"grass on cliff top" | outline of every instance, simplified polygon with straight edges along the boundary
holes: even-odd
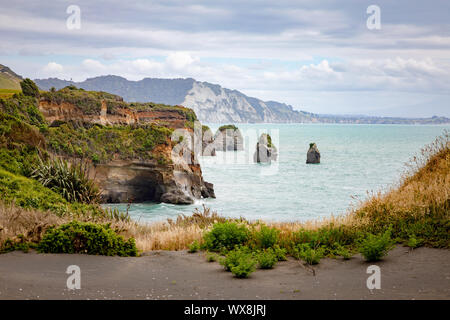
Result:
[[[12,97],[13,95],[21,92],[20,87],[19,85],[19,89],[0,89],[0,99],[4,99]]]
[[[127,108],[138,112],[155,111],[165,111],[176,112],[186,118],[187,124],[189,126],[193,125],[193,122],[197,120],[195,112],[191,109],[180,106],[174,106],[150,102],[144,103],[127,103],[120,96],[100,91],[87,91],[72,85],[56,91],[42,92],[41,95],[41,100],[48,101],[57,104],[66,103],[70,103],[78,107],[85,115],[99,115],[101,111],[101,107],[102,101],[105,101],[108,114],[116,114],[119,108]]]
[[[90,126],[82,126],[76,127],[72,122],[55,127],[50,127],[44,134],[48,143],[48,147],[50,151],[56,154],[77,158],[82,158],[92,160],[95,164],[108,162],[116,158],[124,160],[136,159],[145,160],[150,160],[155,159],[158,163],[170,161],[170,159],[159,159],[164,156],[154,150],[159,145],[169,145],[171,135],[174,130],[164,127],[155,125],[139,126],[100,126],[96,125]]]
[[[114,101],[118,103],[123,103],[122,98],[116,95],[104,92],[98,91],[87,91],[83,89],[79,89],[74,86],[68,86],[56,91],[41,92],[41,100],[49,101],[49,102],[57,104],[68,103],[72,104],[78,107],[84,114],[89,115],[99,115],[101,111],[101,100],[110,101]]]
[[[232,130],[234,131],[239,130],[238,127],[232,124],[227,124],[229,125],[223,125],[218,128],[219,129],[217,130],[221,132],[227,130]]]

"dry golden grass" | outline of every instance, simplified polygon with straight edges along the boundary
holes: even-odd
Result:
[[[450,213],[450,144],[449,133],[445,132],[441,137],[437,138],[435,142],[422,149],[420,154],[414,158],[408,165],[408,171],[405,173],[398,186],[393,188],[384,194],[379,193],[372,196],[351,213],[352,221],[376,220],[382,216],[391,216],[396,218],[408,216],[423,217],[428,215],[439,216],[444,218],[448,218]]]
[[[45,230],[52,225],[57,225],[65,222],[63,218],[59,217],[52,213],[48,212],[43,212],[35,210],[28,210],[12,205],[6,205],[0,202],[0,244],[4,242],[7,239],[11,239],[15,240],[22,234],[27,240],[27,241],[36,242],[40,241]]]

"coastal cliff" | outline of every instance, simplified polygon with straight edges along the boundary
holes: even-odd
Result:
[[[171,106],[149,103],[129,104],[124,102],[121,97],[107,93],[86,91],[71,86],[57,91],[45,92],[40,96],[38,108],[50,127],[44,131],[49,152],[72,161],[76,159],[87,159],[94,165],[91,174],[102,190],[102,201],[115,203],[132,201],[137,202],[151,201],[181,204],[189,204],[200,198],[214,197],[213,185],[203,180],[200,165],[193,159],[188,164],[183,157],[173,152],[174,142],[170,140],[172,132],[176,129],[183,129],[192,133],[193,123],[197,118],[192,110],[179,106]]]

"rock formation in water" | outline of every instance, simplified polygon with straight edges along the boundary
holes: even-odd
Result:
[[[240,131],[236,126],[232,125],[224,125],[219,128],[214,137],[214,143],[217,149],[223,151],[240,151],[244,150],[243,137]]]
[[[254,155],[254,162],[261,163],[271,163],[272,160],[277,160],[278,153],[276,148],[273,144],[270,135],[264,133],[260,137],[257,143],[256,148]]]
[[[315,143],[310,143],[310,147],[307,153],[307,158],[306,163],[309,164],[319,164],[320,162],[320,153]]]
[[[211,130],[208,126],[202,126],[202,138],[201,136],[202,142],[202,155],[205,156],[216,156],[216,146],[214,142],[214,136]]]
[[[169,106],[150,103],[126,103],[118,96],[102,92],[91,92],[71,87],[57,91],[44,93],[39,102],[39,109],[49,124],[49,151],[68,160],[81,157],[91,159],[95,166],[93,177],[102,189],[102,201],[113,203],[133,201],[137,202],[152,201],[179,204],[189,204],[200,198],[215,197],[213,185],[203,180],[201,168],[192,152],[187,152],[183,155],[174,151],[177,144],[170,138],[175,129],[181,129],[189,135],[193,133],[193,124],[196,119],[195,112],[181,106]]]

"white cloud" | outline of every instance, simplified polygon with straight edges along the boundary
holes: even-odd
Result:
[[[43,73],[48,75],[48,77],[57,77],[64,73],[64,68],[62,65],[55,62],[50,62],[42,68],[42,71]]]
[[[193,58],[189,53],[183,52],[174,52],[176,53],[171,53],[167,56],[166,61],[167,66],[171,67],[175,70],[181,70],[200,60],[197,58]]]

